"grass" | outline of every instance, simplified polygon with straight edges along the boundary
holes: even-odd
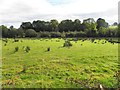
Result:
[[[20,38],[18,42],[12,42],[15,40],[11,39],[8,39],[8,41],[5,46],[5,42],[2,42],[2,51],[3,49],[2,56],[2,86],[6,88],[22,88],[20,87],[27,88],[73,88],[90,87],[97,87],[98,84],[102,84],[104,86],[109,88],[113,88],[117,87],[117,81],[114,76],[116,72],[118,69],[118,44],[114,44],[107,42],[103,44],[101,43],[105,42],[105,39],[100,39],[102,40],[97,39],[92,43],[90,39],[85,40],[84,42],[81,40],[75,41],[71,41],[72,45],[71,47],[67,48],[68,47],[63,47],[65,40],[55,38],[57,39],[21,39]],[[29,46],[31,51],[27,52],[25,51],[25,47],[26,47]],[[16,46],[20,49],[16,52],[14,52]],[[50,47],[50,51],[46,50]],[[82,82],[82,84],[79,83]]]

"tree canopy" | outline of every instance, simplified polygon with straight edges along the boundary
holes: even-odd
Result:
[[[3,25],[0,26],[0,27],[2,30],[2,37],[7,38],[23,37],[21,38],[26,37],[117,37],[119,36],[119,32],[118,32],[120,25],[116,22],[115,21],[111,27],[114,27],[115,25],[115,28],[110,28],[108,23],[104,20],[106,19],[98,18],[96,21],[92,18],[87,18],[89,19],[84,19],[82,23],[79,19],[76,19],[73,21],[69,19],[63,20],[59,23],[56,19],[53,19],[49,21],[44,21],[38,20],[31,22],[22,22],[19,28],[17,29],[12,26],[10,27],[9,28]]]

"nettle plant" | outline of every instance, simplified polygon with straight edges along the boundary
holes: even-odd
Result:
[[[65,44],[64,42],[63,47],[71,47],[72,45],[72,44],[69,40],[65,40]]]
[[[26,52],[28,53],[30,51],[30,47],[28,46],[26,46],[25,51]]]
[[[48,46],[47,51],[50,51],[50,47],[49,48]]]
[[[15,51],[13,52],[18,52],[19,48],[18,45],[16,48],[15,46]]]

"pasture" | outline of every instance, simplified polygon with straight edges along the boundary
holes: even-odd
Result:
[[[104,87],[113,88],[117,87],[117,80],[115,76],[118,69],[118,43],[111,43],[104,39],[81,39],[77,40],[70,38],[69,39],[72,45],[73,46],[67,47],[63,47],[65,40],[56,38],[54,39],[18,39],[18,42],[13,39],[7,39],[7,42],[4,40],[2,42],[2,87],[9,88],[62,88],[83,88],[98,87],[99,84],[102,84]]]

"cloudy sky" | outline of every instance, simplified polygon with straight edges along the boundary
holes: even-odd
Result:
[[[89,18],[93,18],[96,20],[100,17],[105,19],[109,24],[111,24],[118,21],[118,1],[120,0],[0,0],[0,25],[3,25],[1,24],[8,26],[8,27],[12,25],[16,27],[17,28],[20,26],[21,22],[29,21],[31,22],[34,20],[43,20],[48,21],[52,19],[56,19],[59,21],[66,19],[72,19],[72,20],[76,19],[80,19],[81,21],[84,19]]]

